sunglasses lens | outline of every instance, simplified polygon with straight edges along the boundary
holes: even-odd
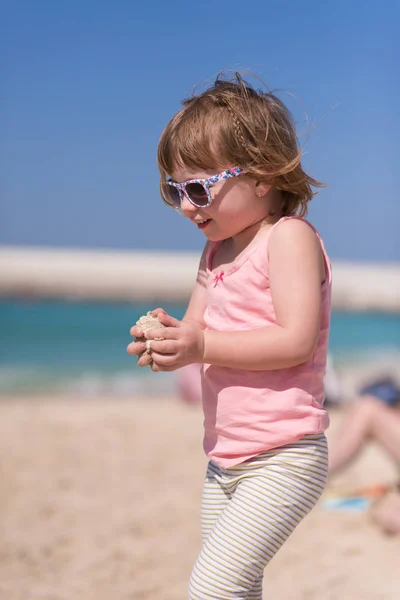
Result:
[[[179,191],[176,187],[167,184],[163,188],[163,200],[170,206],[174,208],[179,208],[180,206],[180,196]]]
[[[186,192],[193,202],[198,206],[205,206],[209,203],[209,199],[206,191],[202,184],[198,183],[188,183],[186,186]]]

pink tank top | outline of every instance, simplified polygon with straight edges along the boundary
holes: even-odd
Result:
[[[204,449],[209,458],[221,466],[227,468],[274,448],[296,441],[305,435],[322,433],[329,426],[329,418],[323,406],[324,398],[324,378],[326,365],[330,318],[331,290],[331,268],[322,240],[311,224],[320,241],[325,261],[326,277],[321,287],[322,301],[322,317],[318,342],[312,357],[306,363],[285,369],[260,371],[243,370],[205,364],[202,370],[202,390],[205,432],[204,437]],[[232,331],[255,329],[275,324],[276,320],[269,284],[268,271],[268,241],[274,228],[287,219],[296,217],[285,217],[279,220],[260,241],[243,252],[227,272],[212,271],[212,260],[220,242],[211,242],[207,255],[207,307],[203,316],[207,330]]]

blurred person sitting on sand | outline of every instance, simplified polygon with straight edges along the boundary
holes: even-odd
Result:
[[[400,469],[400,388],[392,378],[387,376],[363,387],[355,400],[349,404],[334,443],[330,444],[329,455],[329,474],[334,474],[344,468],[357,456],[367,443],[373,442],[379,445],[395,463],[396,467]],[[375,523],[386,533],[400,533],[400,487],[398,482],[386,490],[381,498],[372,505],[371,516]]]
[[[208,238],[200,263],[197,280],[185,317],[180,322],[159,308],[154,312],[165,327],[146,331],[147,341],[132,341],[127,352],[138,356],[139,366],[151,365],[153,371],[173,371],[194,362],[202,365],[202,400],[205,428],[204,449],[209,459],[202,501],[202,548],[191,575],[188,600],[249,598],[261,600],[264,568],[318,500],[326,484],[328,465],[326,431],[329,420],[323,401],[331,300],[331,267],[320,236],[303,217],[319,183],[306,174],[301,165],[301,153],[290,112],[272,92],[254,89],[237,72],[231,79],[220,77],[204,92],[185,101],[182,110],[173,117],[161,135],[158,151],[162,197],[166,204],[186,216]],[[132,337],[143,337],[143,330],[137,326],[131,329]]]

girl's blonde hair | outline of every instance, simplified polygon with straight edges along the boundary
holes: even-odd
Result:
[[[282,193],[282,214],[305,216],[308,203],[316,193],[311,187],[323,187],[321,183],[306,174],[301,165],[301,152],[290,112],[280,99],[269,91],[256,90],[237,73],[227,79],[222,72],[217,78],[214,84],[203,92],[183,101],[183,107],[171,120],[162,133],[158,147],[158,164],[161,176],[161,194],[163,195],[166,180],[177,166],[206,170],[240,167],[249,176],[272,185]]]

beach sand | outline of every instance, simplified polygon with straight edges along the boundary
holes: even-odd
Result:
[[[199,515],[201,490],[206,461],[201,449],[202,415],[198,408],[186,406],[175,399],[24,398],[14,399],[3,398],[0,403],[0,473],[1,477],[0,514],[0,600],[185,600],[189,575],[200,545]],[[400,539],[384,537],[370,522],[366,513],[326,511],[319,504],[301,524],[267,568],[265,578],[265,598],[284,600],[394,600],[400,596]],[[390,481],[396,476],[394,469],[377,448],[371,447],[342,475],[329,484],[328,489]],[[328,437],[332,438],[341,418],[341,412],[334,411]]]

